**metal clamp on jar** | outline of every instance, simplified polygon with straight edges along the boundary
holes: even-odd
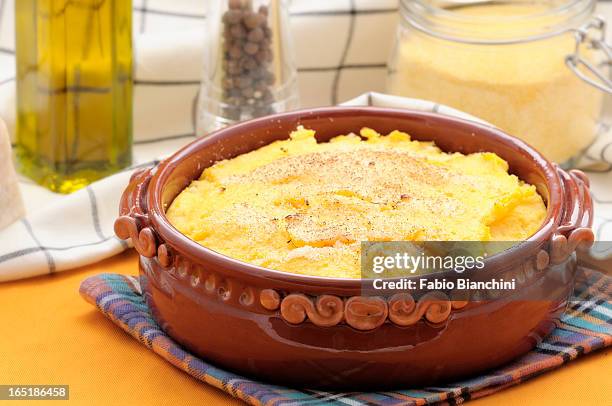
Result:
[[[578,76],[587,83],[607,93],[612,93],[612,80],[609,75],[599,67],[594,66],[591,62],[588,57],[583,57],[582,47],[586,46],[588,50],[599,50],[604,53],[606,58],[602,63],[606,69],[612,62],[612,46],[606,43],[606,22],[602,17],[596,16],[587,24],[574,32],[576,43],[575,52],[566,58],[566,64]],[[581,70],[581,66],[588,71],[586,74]]]
[[[390,64],[389,89],[391,93],[439,102],[475,115],[526,141],[550,159],[566,166],[572,166],[576,159],[594,142],[601,125],[605,92],[610,93],[612,89],[609,68],[612,55],[611,47],[605,43],[605,20],[594,16],[595,0],[519,1],[402,0],[400,7],[402,19]]]

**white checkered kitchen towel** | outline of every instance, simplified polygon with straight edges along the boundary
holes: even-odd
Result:
[[[204,42],[203,27],[205,0],[134,0],[134,29],[136,66],[134,124],[136,166],[151,165],[193,139],[193,105],[199,85]],[[302,106],[330,105],[366,92],[384,90],[386,63],[397,20],[397,0],[292,0],[292,25],[297,51]],[[107,178],[69,196],[55,195],[25,180],[21,184],[28,214],[26,218],[0,231],[0,282],[61,271],[95,262],[123,251],[128,246],[113,235],[113,222],[116,217],[119,197],[129,179],[131,170]],[[0,116],[6,120],[12,134],[14,126],[14,61],[13,0],[0,0]],[[603,163],[589,175],[593,181],[598,215],[596,222],[599,239],[612,240],[612,151],[612,147],[600,145],[590,154]],[[435,110],[449,114],[461,114],[451,109],[431,103],[373,93],[353,100],[351,104],[403,107],[425,110]],[[612,17],[612,3],[607,8]]]

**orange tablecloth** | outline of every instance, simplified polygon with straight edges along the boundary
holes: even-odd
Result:
[[[9,283],[0,284],[0,319],[2,323],[0,338],[0,384],[70,384],[70,404],[87,405],[178,405],[241,404],[237,400],[180,372],[119,329],[78,295],[79,283],[87,277],[101,272],[132,274],[137,272],[136,256],[129,252],[88,267],[55,275]],[[612,404],[612,382],[609,375],[612,370],[612,348],[578,360],[560,369],[518,386],[470,403],[476,406],[504,404],[564,404],[597,405]],[[25,401],[15,401],[15,405],[25,405]],[[0,405],[9,404],[0,400]]]

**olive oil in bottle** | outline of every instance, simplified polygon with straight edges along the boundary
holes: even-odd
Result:
[[[20,171],[38,183],[56,192],[69,193],[131,164],[132,120],[132,91],[131,0],[20,0],[15,2],[17,78],[17,164]]]

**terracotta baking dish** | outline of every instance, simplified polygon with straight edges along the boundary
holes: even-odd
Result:
[[[274,115],[228,127],[205,138],[198,139],[152,169],[142,170],[133,176],[121,200],[120,215],[115,224],[116,234],[123,239],[131,238],[140,256],[140,272],[144,294],[156,320],[171,337],[195,354],[223,368],[271,382],[306,387],[342,389],[405,388],[451,380],[496,367],[530,350],[541,338],[550,332],[571,294],[575,270],[575,249],[592,243],[592,207],[586,178],[580,171],[562,171],[524,143],[491,127],[436,114],[405,110],[356,107],[333,107]],[[316,130],[320,142],[336,135],[357,132],[366,125],[384,134],[396,129],[408,132],[416,140],[433,140],[442,150],[469,153],[480,151],[494,152],[509,162],[511,172],[535,186],[548,204],[548,215],[540,230],[526,243],[488,259],[485,274],[515,276],[521,287],[506,297],[477,301],[451,300],[445,292],[431,292],[414,302],[410,295],[364,296],[358,280],[313,277],[283,273],[254,266],[220,255],[191,241],[170,225],[163,213],[177,195],[207,167],[219,160],[231,158],[285,137],[300,124]],[[529,299],[529,292],[541,288],[548,277],[561,282],[537,300]]]

